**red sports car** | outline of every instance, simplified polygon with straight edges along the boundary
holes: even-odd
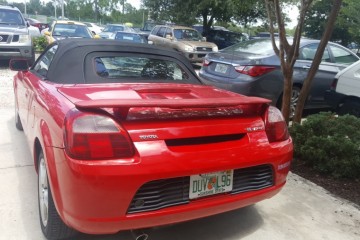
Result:
[[[273,196],[284,186],[293,154],[293,144],[280,111],[269,105],[270,101],[262,98],[244,96],[202,84],[187,59],[177,52],[143,44],[132,44],[109,40],[66,39],[56,42],[49,46],[29,70],[26,60],[17,59],[10,62],[10,68],[20,71],[14,76],[15,108],[15,126],[24,132],[29,144],[38,175],[38,188],[40,222],[43,233],[49,239],[60,239],[68,237],[78,231],[93,234],[106,234],[126,230],[140,229],[195,219],[243,207]]]

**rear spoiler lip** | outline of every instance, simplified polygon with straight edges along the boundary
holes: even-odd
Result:
[[[241,105],[264,104],[268,104],[271,102],[270,100],[256,97],[228,97],[224,98],[213,98],[191,99],[112,99],[90,100],[79,101],[75,103],[76,108],[81,109],[111,108],[122,108],[145,107],[162,107],[175,108],[198,107],[233,107]]]

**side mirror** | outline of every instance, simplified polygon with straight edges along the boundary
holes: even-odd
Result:
[[[148,44],[153,45],[153,41],[148,41]]]
[[[46,31],[45,30],[44,35],[49,36],[52,34],[48,31]]]
[[[101,39],[101,37],[99,35],[95,34],[94,37],[94,39]]]
[[[27,59],[11,59],[9,65],[10,69],[14,71],[27,71],[29,68],[29,64]]]
[[[208,38],[204,37],[201,39],[206,42],[208,40],[206,39]]]
[[[30,24],[27,20],[26,23],[27,27],[30,27]]]
[[[173,37],[169,34],[167,34],[166,37],[166,39],[173,40]]]

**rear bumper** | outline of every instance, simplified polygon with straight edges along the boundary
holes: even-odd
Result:
[[[262,89],[261,82],[265,79],[259,78],[255,78],[248,76],[244,76],[244,79],[232,79],[228,77],[221,76],[217,76],[212,74],[208,74],[202,67],[199,72],[199,76],[202,82],[207,85],[211,85],[223,89],[247,96],[255,96],[264,98],[268,99],[272,101],[272,105],[276,105],[278,99],[280,94],[276,93],[282,91],[273,92],[268,89]]]
[[[245,193],[231,197],[225,198],[221,197],[212,199],[210,202],[209,199],[204,199],[182,206],[177,206],[144,214],[145,213],[133,214],[110,219],[106,218],[100,219],[91,219],[77,218],[74,216],[66,215],[66,218],[74,229],[91,234],[109,234],[116,233],[122,230],[126,230],[139,229],[165,225],[187,221],[210,216],[237,209],[254,204],[265,199],[271,198],[281,190],[285,183],[285,181],[283,184],[255,192]]]
[[[22,58],[28,58],[28,59],[32,58],[33,54],[33,48],[30,46],[21,46],[12,44],[10,45],[0,44],[0,59]]]
[[[184,54],[189,61],[193,63],[200,63],[204,60],[202,59],[210,52],[184,52]]]
[[[335,110],[337,110],[342,101],[346,96],[346,95],[339,93],[333,90],[327,90],[325,93],[325,100],[330,107]]]
[[[53,148],[56,163],[54,167],[56,171],[49,171],[51,185],[56,206],[60,215],[66,224],[81,232],[93,234],[102,234],[115,233],[122,230],[138,229],[186,221],[220,213],[243,207],[271,197],[277,193],[285,184],[293,151],[291,138],[284,142],[273,144],[260,144],[253,147],[247,147],[241,151],[237,150],[231,154],[232,149],[227,152],[228,157],[224,158],[224,151],[209,149],[205,152],[200,151],[183,154],[177,152],[172,157],[170,152],[162,155],[152,149],[160,149],[157,141],[140,143],[136,143],[136,149],[147,149],[141,153],[141,158],[134,158],[127,163],[118,161],[80,161],[69,158],[62,149]],[[266,164],[273,166],[274,182],[273,186],[258,190],[234,194],[223,194],[192,200],[185,204],[139,213],[128,213],[129,206],[137,191],[141,186],[148,182],[160,179],[165,179],[215,171],[243,168]]]

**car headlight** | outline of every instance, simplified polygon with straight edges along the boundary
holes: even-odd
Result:
[[[31,40],[29,39],[31,39],[29,35],[19,35],[19,43],[25,43],[29,41]]]
[[[185,48],[184,48],[186,52],[193,52],[194,50],[194,48],[190,46],[185,46]]]
[[[218,47],[216,46],[212,48],[213,53],[214,52],[218,52]]]

